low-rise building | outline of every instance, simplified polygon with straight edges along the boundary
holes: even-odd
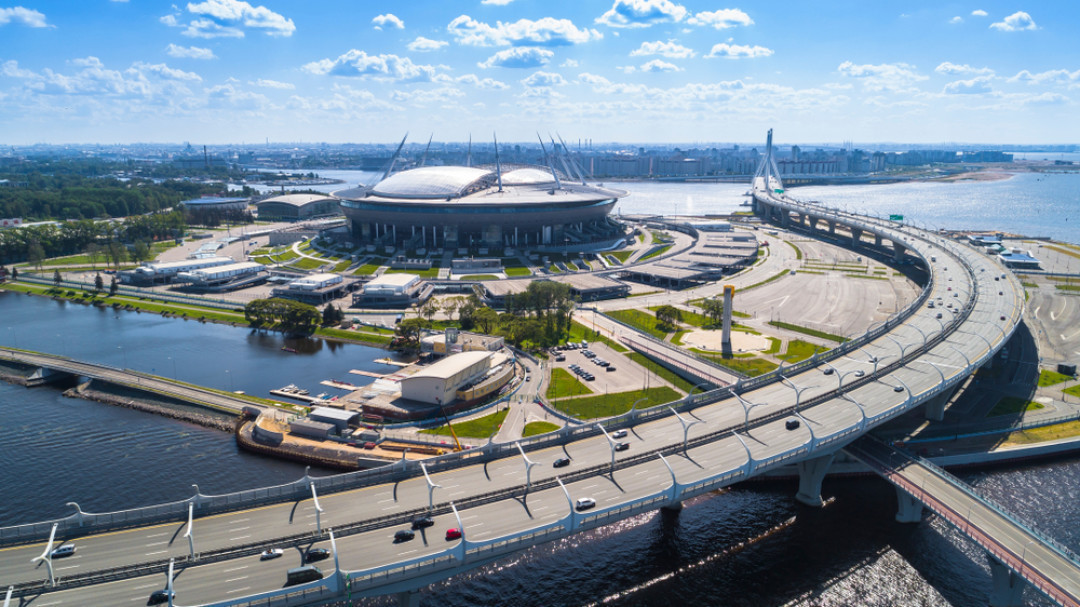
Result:
[[[341,215],[342,213],[338,199],[326,195],[308,194],[285,194],[264,199],[256,203],[259,220],[292,221],[298,221],[320,216]]]
[[[487,351],[460,352],[449,356],[401,380],[401,395],[405,398],[419,402],[440,405],[449,404],[455,400],[458,388],[485,375],[490,368],[492,353]]]
[[[411,305],[423,303],[430,297],[433,288],[416,275],[401,273],[388,273],[380,276],[364,284],[361,291],[353,296],[353,307],[366,308],[405,308]]]
[[[306,276],[292,281],[283,287],[274,288],[271,293],[273,297],[290,299],[313,305],[321,304],[343,296],[349,291],[357,287],[360,282],[352,280],[346,281],[341,275],[326,273],[319,273]]]
[[[127,284],[150,284],[167,283],[173,281],[180,273],[234,264],[234,260],[228,257],[212,255],[212,256],[168,262],[157,262],[145,263],[139,267],[132,270],[121,271],[118,275],[120,282]]]

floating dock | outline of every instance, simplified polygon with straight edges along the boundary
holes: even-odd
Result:
[[[383,358],[381,359],[376,359],[374,362],[402,367],[407,367],[412,365],[414,363],[408,363],[397,361],[392,360],[388,358]]]
[[[388,374],[384,374],[363,370],[354,369],[349,371],[349,373],[364,376],[376,378],[383,378]]]

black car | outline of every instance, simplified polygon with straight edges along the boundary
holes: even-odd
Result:
[[[788,419],[785,424],[786,430],[794,430],[800,427],[800,421],[797,419]]]
[[[329,550],[325,548],[311,548],[306,552],[305,559],[306,562],[312,562],[322,560],[329,558],[331,554]]]
[[[434,520],[429,516],[423,516],[412,519],[411,526],[413,530],[421,529],[435,525],[434,524]]]
[[[146,605],[159,605],[169,602],[170,594],[174,601],[176,596],[174,591],[173,591],[163,589],[154,591],[150,596]]]
[[[396,532],[394,538],[394,542],[397,543],[408,541],[414,539],[415,535],[414,531],[407,529],[403,529]]]
[[[620,443],[616,443],[614,450],[617,451],[623,451],[628,450],[630,446],[628,442],[618,442]]]
[[[553,467],[558,468],[568,466],[571,462],[570,458],[560,458],[556,459],[553,463]]]
[[[905,390],[904,387],[900,386],[894,386],[893,389],[894,392],[902,392]]]

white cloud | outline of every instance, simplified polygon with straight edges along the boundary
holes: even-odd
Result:
[[[992,89],[990,85],[991,77],[985,76],[981,76],[968,80],[962,80],[949,83],[944,88],[945,94],[982,94],[991,93]]]
[[[439,50],[443,47],[448,46],[449,42],[431,39],[421,36],[419,36],[407,45],[408,49],[415,52],[427,52]]]
[[[459,44],[475,46],[567,46],[602,39],[603,35],[595,29],[579,28],[569,20],[546,17],[538,20],[522,19],[512,23],[497,22],[494,26],[473,19],[466,15],[461,15],[448,24],[447,31],[454,36]]]
[[[485,61],[477,65],[482,68],[500,67],[513,68],[532,68],[546,65],[555,54],[550,50],[532,47],[514,47],[496,53]]]
[[[616,0],[611,8],[595,20],[596,23],[618,28],[644,28],[660,23],[673,23],[682,21],[689,13],[684,6],[674,3],[669,0]]]
[[[844,76],[861,79],[865,89],[876,92],[885,90],[897,91],[909,88],[916,82],[928,79],[928,77],[917,73],[914,66],[905,63],[883,64],[868,64],[858,65],[847,60],[838,67],[838,72]]]
[[[738,9],[723,9],[715,11],[707,11],[697,13],[686,22],[690,24],[704,26],[711,26],[718,30],[726,29],[739,26],[746,26],[753,25],[754,21],[750,18],[748,14]]]
[[[950,62],[943,62],[936,67],[934,71],[940,74],[951,75],[974,75],[978,76],[993,75],[995,71],[987,67],[975,68],[966,64],[954,64]]]
[[[639,48],[631,52],[629,56],[647,56],[658,55],[669,58],[678,58],[683,59],[693,57],[696,55],[695,51],[687,47],[681,45],[673,41],[664,42],[660,41],[654,42],[643,42]]]
[[[774,51],[768,48],[760,46],[738,45],[733,45],[726,43],[721,43],[713,46],[706,58],[716,58],[720,57],[733,59],[742,58],[754,58],[767,57],[773,55]]]
[[[385,14],[381,14],[372,19],[372,23],[375,29],[380,30],[385,26],[390,26],[399,29],[404,29],[404,22],[394,14],[389,13]]]
[[[259,79],[249,83],[253,85],[264,88],[268,88],[282,90],[295,90],[295,85],[291,83],[265,79]]]
[[[514,0],[482,0],[481,4],[487,5],[491,5],[504,6],[509,4]]]
[[[369,55],[364,51],[353,49],[333,60],[325,59],[304,65],[303,70],[320,75],[326,75],[362,77],[372,77],[376,79],[392,81],[412,81],[417,82],[434,80],[437,71],[435,66],[414,64],[411,59],[391,54]]]
[[[1018,11],[1007,17],[1001,22],[991,23],[990,28],[1008,32],[1027,30],[1034,30],[1038,29],[1034,21],[1028,13],[1022,11]]]
[[[390,96],[392,100],[419,105],[444,104],[451,102],[454,99],[466,96],[464,92],[454,87],[445,86],[433,89],[417,89],[409,91],[401,90],[395,90],[391,92]]]
[[[268,100],[264,95],[239,89],[231,84],[213,86],[207,90],[207,103],[210,107],[234,109],[259,109],[266,105]]]
[[[683,71],[683,69],[674,64],[658,59],[653,59],[640,66],[639,71],[648,73],[673,72]]]
[[[50,27],[46,20],[46,16],[42,13],[36,10],[18,6],[9,8],[0,8],[0,26],[6,25],[10,23],[21,23],[27,27],[41,28]]]
[[[964,21],[962,17],[958,16],[955,16],[949,20],[950,25],[951,24],[958,24],[963,22]]]
[[[988,13],[984,10],[980,9],[976,9],[971,12],[971,16],[984,17],[988,16]]]
[[[166,54],[172,57],[179,58],[201,59],[202,60],[215,59],[216,57],[211,49],[192,46],[190,47],[185,47],[170,43],[166,49]]]
[[[159,21],[168,26],[185,28],[182,34],[189,37],[206,38],[229,37],[244,38],[244,28],[263,30],[268,36],[290,37],[296,29],[293,21],[263,6],[254,6],[242,0],[205,0],[199,3],[187,3],[186,10],[195,17],[186,23],[182,22],[179,12],[161,17]]]
[[[528,87],[543,87],[562,86],[568,84],[563,76],[557,73],[538,71],[528,77],[519,81],[524,85]]]
[[[170,68],[165,64],[149,64],[141,62],[135,62],[129,71],[133,70],[143,75],[152,74],[163,79],[189,81],[200,81],[203,79],[199,75],[193,72],[186,72],[182,70]]]
[[[1024,82],[1032,85],[1047,84],[1068,84],[1080,82],[1080,70],[1070,72],[1064,69],[1057,69],[1033,74],[1027,70],[1023,70],[1007,81],[1013,83]]]
[[[579,67],[580,63],[574,59],[565,59],[560,65],[560,67],[567,68]]]
[[[18,63],[13,60],[4,63],[0,72],[6,76],[23,80],[28,92],[36,94],[96,97],[139,98],[150,100],[165,100],[177,96],[191,94],[184,83],[201,81],[201,77],[194,73],[171,68],[164,64],[149,64],[138,61],[124,71],[108,69],[98,57],[89,56],[71,60],[70,64],[76,69],[70,73],[59,73],[47,68],[40,73],[19,68]]]
[[[466,74],[456,78],[455,81],[460,83],[469,84],[481,89],[498,90],[504,90],[510,87],[504,83],[491,78],[480,78],[474,74]]]

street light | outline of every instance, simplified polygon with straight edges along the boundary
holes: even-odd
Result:
[[[833,370],[837,377],[838,381],[838,385],[837,390],[840,390],[842,388],[843,380],[848,375],[856,374],[861,370],[853,370],[843,373],[839,372],[841,371],[827,361],[824,361],[823,364],[833,369]]]
[[[744,429],[748,432],[748,422],[750,410],[755,407],[764,405],[764,403],[750,403],[745,400],[735,392],[730,392],[740,403],[744,409]]]
[[[799,388],[788,378],[781,376],[780,379],[781,383],[793,389],[796,393],[796,399],[795,408],[797,412],[799,406],[802,392],[806,391],[806,390],[818,387],[817,385]]]
[[[426,469],[424,462],[419,462],[419,465],[424,475],[426,481],[428,485],[429,495],[429,511],[433,509],[433,493],[435,488],[442,488],[441,485],[438,485],[433,482]]]
[[[688,431],[694,424],[704,423],[703,420],[697,419],[693,421],[687,421],[673,408],[669,406],[669,409],[678,420],[682,426],[684,431],[684,441],[683,439],[684,454],[686,454],[688,447]]]
[[[610,452],[611,458],[611,471],[613,475],[615,461],[615,450],[616,442],[607,432],[600,423],[597,423],[596,426],[603,434],[607,439],[609,443]]]
[[[540,464],[531,461],[525,453],[520,444],[520,442],[515,442],[515,445],[522,456],[526,467],[526,493],[528,493],[531,487],[531,471],[533,467]]]

